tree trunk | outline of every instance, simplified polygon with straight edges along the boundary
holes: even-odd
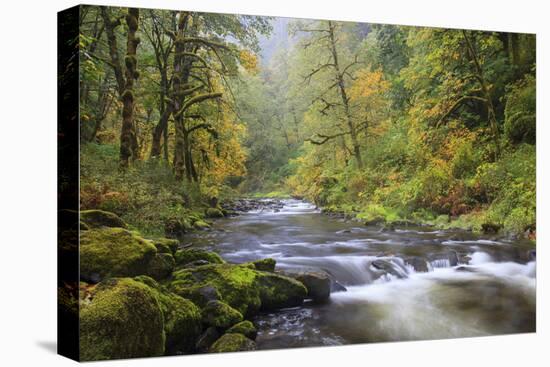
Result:
[[[158,123],[153,130],[153,135],[152,142],[150,158],[160,157],[161,153],[161,138],[165,137],[164,138],[164,145],[166,146],[167,142],[166,136],[168,126],[168,122],[171,111],[169,107],[162,112]]]
[[[137,47],[140,41],[136,34],[138,27],[139,13],[139,9],[134,8],[130,8],[126,17],[126,22],[128,26],[127,43],[127,48],[125,60],[125,84],[124,91],[122,95],[123,108],[122,115],[123,119],[120,140],[120,164],[122,168],[127,168],[129,164],[129,160],[135,160],[139,158],[138,148],[134,118],[134,97],[133,93],[134,81],[138,77],[137,68],[137,60],[136,55],[137,51]]]
[[[489,124],[491,129],[493,140],[495,147],[495,161],[500,157],[500,138],[499,134],[498,123],[496,119],[496,115],[488,85],[485,79],[484,74],[475,49],[465,30],[463,30],[463,35],[466,42],[467,48],[474,65],[476,79],[477,79],[481,86],[481,90],[483,94],[487,108]]]
[[[331,21],[329,21],[329,37],[331,46],[331,50],[334,66],[336,73],[336,77],[344,109],[346,120],[349,130],[352,142],[354,153],[359,170],[363,168],[363,164],[361,155],[361,151],[354,122],[351,115],[349,104],[349,100],[345,86],[343,73],[341,72],[338,57],[336,46],[336,41],[334,35],[334,27]]]

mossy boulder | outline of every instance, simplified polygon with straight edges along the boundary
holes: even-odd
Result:
[[[291,278],[272,273],[258,271],[249,266],[226,264],[214,264],[178,270],[173,273],[173,280],[170,284],[170,290],[184,297],[188,297],[202,307],[205,303],[202,298],[195,296],[198,290],[205,287],[211,287],[219,293],[220,299],[246,316],[254,315],[261,309],[268,310],[298,306],[302,303],[307,294],[307,289],[299,282]]]
[[[193,223],[194,228],[199,229],[206,229],[210,228],[210,224],[202,220],[198,220]]]
[[[199,249],[184,249],[176,251],[175,256],[176,266],[181,267],[190,264],[199,260],[205,261],[211,264],[222,264],[226,262],[216,253]]]
[[[164,287],[160,285],[152,278],[145,276],[139,276],[134,279],[143,283],[152,289],[159,302],[164,319],[164,328],[166,336],[165,350],[167,354],[185,353],[189,353],[194,351],[196,341],[200,335],[202,327],[201,318],[201,311],[194,303],[175,294],[170,292]]]
[[[208,218],[220,218],[224,217],[223,211],[218,208],[207,208],[205,211],[205,216]]]
[[[175,239],[161,238],[152,240],[157,250],[157,252],[166,253],[168,253],[174,255],[178,249],[179,243],[179,241]]]
[[[251,262],[248,264],[253,264],[255,269],[257,270],[269,272],[274,272],[276,264],[276,260],[275,260],[271,258],[266,258],[264,259],[263,259]]]
[[[169,277],[172,273],[175,267],[175,261],[173,256],[169,253],[157,253],[151,260],[148,264],[147,269],[145,273],[151,277],[157,280],[161,280]]]
[[[316,302],[324,302],[328,300],[330,296],[331,286],[331,281],[330,277],[326,272],[319,270],[299,270],[301,271],[289,272],[285,272],[284,275],[291,277],[297,280],[305,286],[307,290],[307,297],[312,299]]]
[[[251,351],[256,349],[256,344],[251,340],[242,334],[234,333],[228,333],[219,338],[210,348],[209,352],[214,353],[234,352],[243,351]]]
[[[217,328],[213,327],[208,327],[199,337],[196,343],[195,347],[195,351],[201,353],[208,352],[209,349],[214,342],[219,339],[221,335]]]
[[[200,284],[196,286],[187,286],[187,284],[180,286],[176,281],[172,288],[176,293],[185,298],[190,300],[200,307],[204,307],[209,302],[215,300],[220,300],[222,297],[220,293],[217,288],[211,285],[206,285]]]
[[[127,228],[127,225],[120,217],[113,213],[101,210],[85,210],[80,212],[80,221],[87,225],[88,228],[109,227],[114,227]]]
[[[307,288],[300,282],[291,278],[277,274],[266,272],[257,272],[256,283],[260,293],[261,307],[264,310],[269,310],[292,307],[300,306],[307,295]]]
[[[214,300],[208,302],[202,310],[202,320],[205,325],[209,326],[213,326],[220,329],[226,329],[237,323],[241,322],[243,320],[243,316],[241,313],[222,301]]]
[[[255,340],[257,336],[257,331],[254,325],[251,321],[247,320],[245,320],[241,322],[234,325],[226,331],[228,332],[226,333],[236,333],[245,335],[248,339]]]
[[[229,264],[213,264],[202,266],[178,270],[173,273],[173,281],[169,284],[172,291],[183,296],[203,287],[213,287],[221,296],[221,300],[233,307],[244,315],[250,315],[256,313],[260,308],[261,303],[259,290],[255,282],[257,271],[241,266]]]
[[[144,284],[128,278],[111,278],[95,287],[90,301],[81,303],[80,316],[80,356],[82,361],[160,356],[164,354],[165,346],[164,318],[157,298],[151,288]]]
[[[164,227],[165,236],[171,239],[182,238],[188,231],[185,227],[184,223],[180,219],[174,218],[170,218],[165,222]]]
[[[157,252],[156,248],[151,241],[146,240],[134,233],[122,228],[109,228],[105,227],[83,231],[80,236],[80,270],[82,279],[95,283],[107,277],[128,277],[144,274],[150,261],[154,258]]]

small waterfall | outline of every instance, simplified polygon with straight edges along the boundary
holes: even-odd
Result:
[[[451,264],[449,259],[436,259],[431,261],[430,260],[430,264],[432,269],[437,268],[447,268],[451,267]]]
[[[387,281],[398,279],[406,278],[415,271],[411,266],[406,264],[401,258],[392,256],[388,257],[366,256],[327,256],[325,257],[302,257],[282,258],[278,259],[278,265],[281,269],[290,268],[311,268],[320,269],[326,272],[339,282],[345,285],[361,285],[370,284],[376,281]]]

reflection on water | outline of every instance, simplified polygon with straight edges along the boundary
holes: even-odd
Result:
[[[255,321],[259,328],[258,347],[262,349],[372,342],[446,338],[528,332],[535,332],[535,261],[530,261],[533,246],[527,241],[512,241],[499,238],[481,238],[471,233],[462,231],[440,231],[422,227],[403,227],[386,233],[375,227],[362,227],[357,223],[334,219],[321,214],[310,204],[295,200],[287,200],[280,211],[261,210],[218,221],[211,232],[199,234],[190,239],[195,245],[215,249],[229,262],[242,262],[267,257],[277,258],[277,269],[300,268],[313,268],[325,270],[335,280],[347,287],[347,292],[332,293],[329,303],[321,305],[306,304],[302,307],[258,316]]]

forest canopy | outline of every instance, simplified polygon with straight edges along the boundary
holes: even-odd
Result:
[[[529,237],[535,232],[536,100],[535,35],[525,34],[328,21],[317,21],[181,11],[85,6],[81,7],[79,44],[80,56],[81,208],[112,210],[140,230],[154,232],[172,218],[217,205],[219,201],[240,196],[292,196],[304,198],[329,211],[341,212],[365,221],[426,223],[443,227],[494,228]]]

